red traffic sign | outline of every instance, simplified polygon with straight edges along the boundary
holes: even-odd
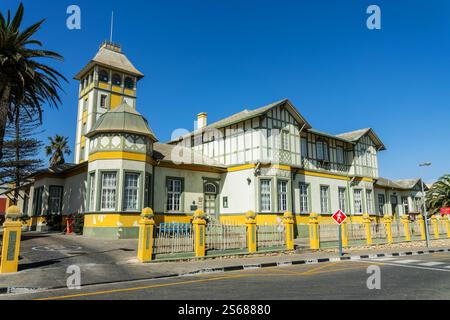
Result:
[[[339,225],[343,225],[341,224],[344,223],[347,218],[347,215],[343,212],[340,210],[338,210],[332,217],[335,222]]]
[[[450,207],[446,207],[448,208],[442,208],[440,211],[441,214],[446,215],[450,215]]]

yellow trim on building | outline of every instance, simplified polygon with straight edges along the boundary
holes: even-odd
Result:
[[[149,163],[153,161],[149,156],[145,154],[126,152],[115,151],[113,152],[98,152],[93,154],[89,156],[89,162],[100,160],[122,159],[127,160],[146,162],[150,162]]]
[[[100,82],[99,84],[99,88],[101,89],[108,90],[109,88],[109,84]]]
[[[233,167],[231,167],[226,170],[229,172],[235,172],[239,171],[252,169],[256,168],[256,165],[252,164],[246,164],[248,165],[244,165]]]

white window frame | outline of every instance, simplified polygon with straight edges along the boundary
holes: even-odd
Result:
[[[336,160],[338,164],[345,164],[345,154],[344,147],[341,146],[337,146],[336,151]]]
[[[92,213],[93,212],[95,211],[95,207],[96,183],[96,174],[95,172],[91,172],[89,176],[90,180],[89,193],[89,209]]]
[[[284,180],[278,180],[277,184],[278,198],[278,210],[283,213],[287,211],[288,211],[288,181]]]
[[[140,174],[132,172],[125,172],[124,179],[124,186],[123,203],[123,207],[125,211],[139,211],[139,204],[140,196],[139,198],[140,180]],[[137,183],[134,185],[128,185],[129,181],[127,179],[131,177],[136,178],[134,181]]]
[[[354,189],[353,192],[353,200],[354,210],[355,214],[363,214],[363,190],[361,189]]]
[[[48,207],[48,212],[52,214],[61,214],[62,208],[62,201],[64,189],[63,186],[62,186],[53,185],[49,186]],[[57,207],[55,212],[52,207],[55,203],[59,206]],[[55,190],[59,191],[57,195],[51,193]]]
[[[331,187],[322,185],[321,187],[320,185],[320,195],[321,213],[324,214],[330,214],[330,188]]]
[[[346,213],[347,208],[347,189],[343,187],[339,187],[338,190],[338,194],[339,208],[342,212]]]
[[[369,189],[367,190],[366,191],[366,209],[368,214],[373,214],[374,203],[373,200],[373,194],[374,194],[373,190]]]
[[[386,200],[386,196],[383,194],[378,194],[378,214],[382,216],[384,216],[385,212]],[[381,200],[382,198],[382,202]]]
[[[268,179],[261,179],[260,182],[260,208],[261,212],[265,212],[266,213],[271,212],[272,208],[272,198],[271,200],[272,194],[272,180]]]
[[[304,214],[308,214],[310,213],[309,202],[309,185],[305,183],[300,183],[299,185],[300,205],[300,213]]]
[[[183,183],[182,179],[172,178],[168,178],[167,181],[167,199],[166,208],[168,212],[181,212],[182,208],[182,199],[183,187]]]
[[[118,180],[117,182],[118,172],[102,172],[101,177],[101,206],[100,204],[101,211],[115,211],[117,207],[117,190]],[[110,185],[106,186],[106,182],[105,178],[107,177],[114,178],[110,181],[114,181],[114,185]]]

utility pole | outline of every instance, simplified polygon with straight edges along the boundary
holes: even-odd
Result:
[[[421,183],[422,199],[425,224],[426,238],[426,244],[428,248],[429,246],[429,239],[430,239],[429,235],[429,231],[428,216],[426,208],[426,203],[424,187],[424,182],[422,177],[421,179]],[[433,164],[432,163],[429,162],[425,163],[419,164],[419,167],[429,167]]]

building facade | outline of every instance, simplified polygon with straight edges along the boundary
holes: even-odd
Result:
[[[166,222],[189,223],[196,209],[203,209],[211,219],[222,222],[245,223],[245,213],[250,210],[258,212],[258,224],[278,222],[285,211],[294,212],[297,223],[307,223],[310,213],[319,213],[321,222],[329,223],[331,214],[340,209],[350,215],[352,220],[359,221],[366,212],[377,220],[385,214],[397,216],[419,212],[422,197],[419,180],[391,181],[379,177],[378,154],[386,149],[384,145],[373,129],[364,129],[338,135],[332,135],[314,129],[287,98],[254,110],[245,110],[209,125],[207,113],[199,113],[195,130],[166,143],[160,143],[147,120],[138,112],[137,83],[144,75],[133,66],[119,46],[111,43],[104,43],[95,57],[74,78],[80,81],[75,163],[39,171],[32,176],[34,182],[21,191],[20,205],[24,212],[33,218],[31,224],[38,229],[44,224],[42,214],[84,214],[84,234],[91,237],[120,239],[137,237],[139,216],[144,207],[154,208],[157,223]]]

